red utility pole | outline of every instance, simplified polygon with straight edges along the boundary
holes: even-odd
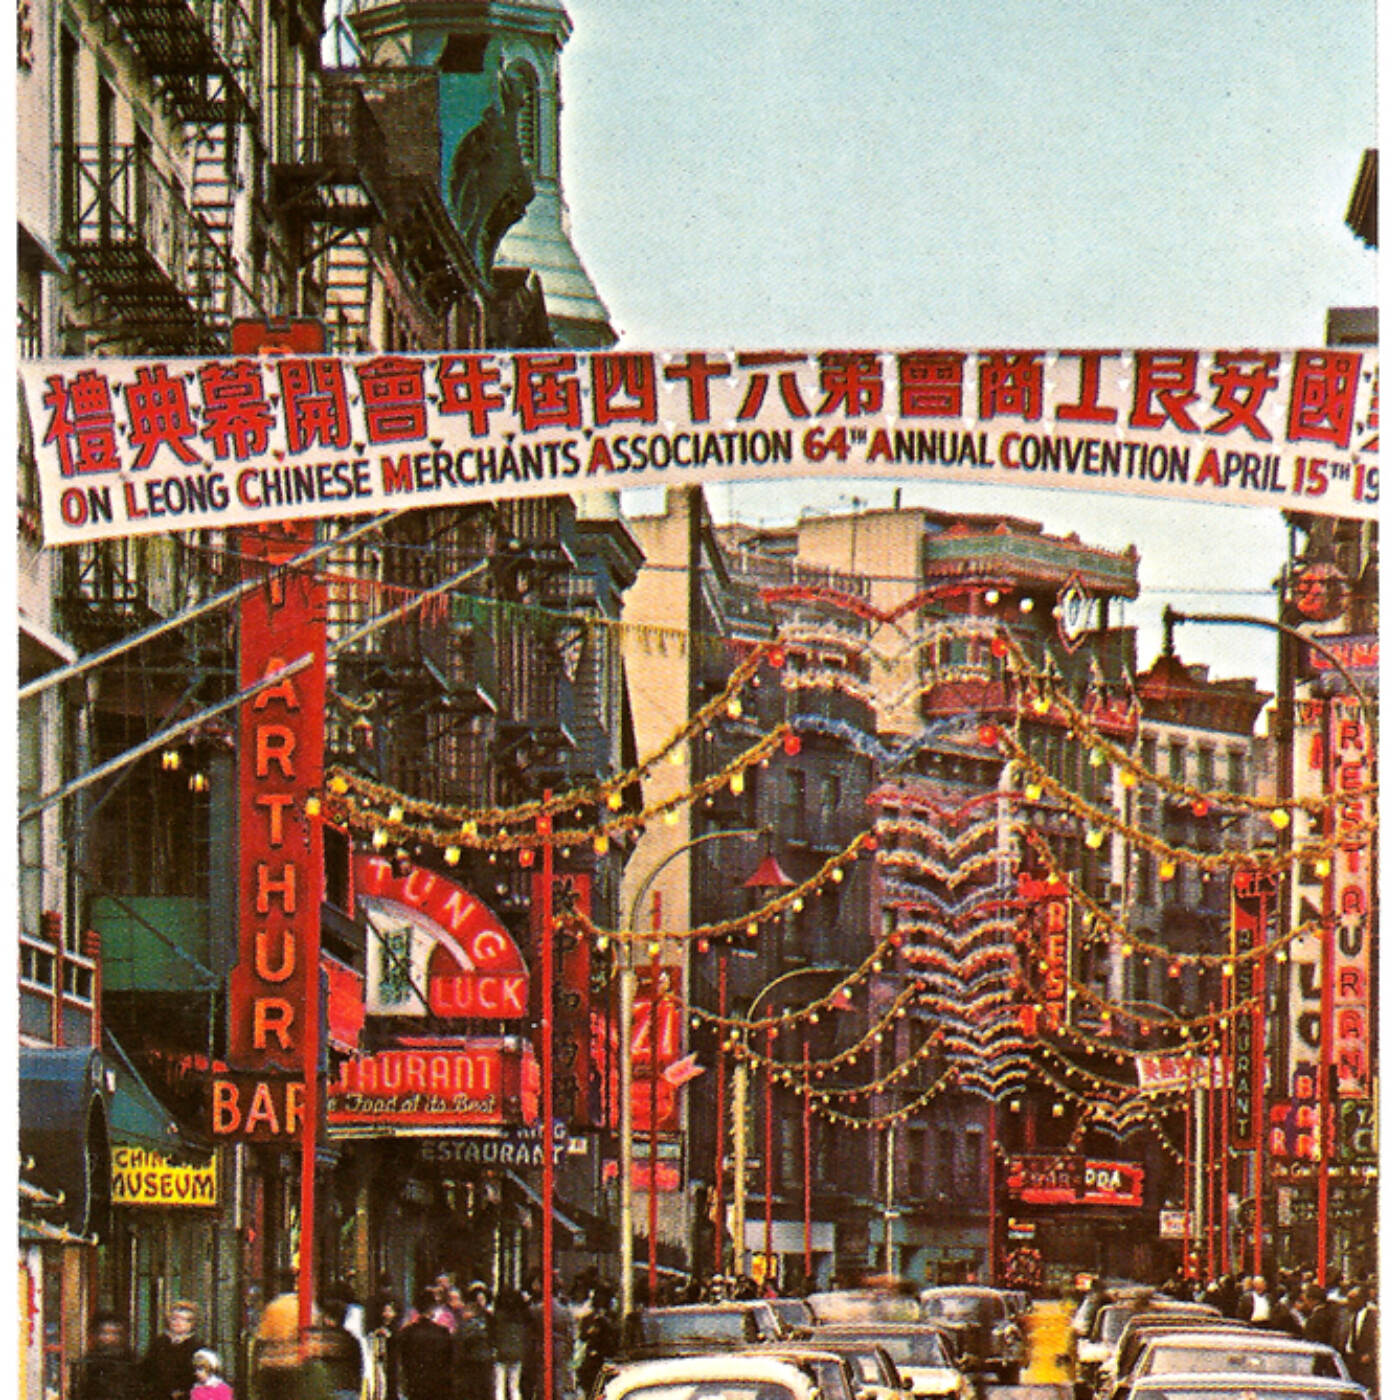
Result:
[[[812,1279],[812,1185],[811,1127],[810,1050],[807,1035],[804,1029],[803,1040],[803,1151],[804,1173],[804,1282]]]
[[[988,1284],[995,1287],[998,1266],[997,1251],[996,1141],[996,1104],[993,1100],[988,1105],[987,1121],[988,1209]],[[887,1231],[891,1228],[888,1218],[885,1227]]]
[[[1331,1158],[1331,1084],[1334,1048],[1335,906],[1335,867],[1337,856],[1332,849],[1335,833],[1335,809],[1330,803],[1323,808],[1322,833],[1324,848],[1328,851],[1329,861],[1322,885],[1321,972],[1321,1020],[1317,1085],[1317,1140],[1318,1162],[1316,1194],[1317,1239],[1316,1254],[1317,1282],[1325,1288],[1327,1279],[1329,1190]],[[1321,723],[1321,764],[1323,794],[1333,794],[1333,700],[1329,697],[1323,700]]]
[[[553,891],[554,868],[551,815],[547,812],[537,818],[537,831],[541,839],[541,884],[540,1028],[541,1092],[540,1111],[544,1148],[542,1160],[542,1324],[541,1400],[554,1400],[554,1205],[553,992],[554,936]],[[547,789],[543,794],[546,804],[552,795]]]
[[[1217,1276],[1216,1261],[1216,1193],[1214,1175],[1217,1161],[1216,1124],[1216,1085],[1215,1076],[1216,1056],[1214,1026],[1206,1043],[1206,1088],[1205,1092],[1206,1120],[1206,1223],[1206,1278],[1211,1279]],[[1212,1002],[1210,1008],[1213,1016],[1216,1006]]]
[[[724,1173],[725,1069],[723,1038],[726,1031],[727,1003],[727,953],[722,945],[718,952],[718,976],[717,999],[719,1021],[717,1033],[719,1038],[716,1050],[716,1105],[714,1225],[714,1273],[723,1274],[724,1242]]]
[[[765,1286],[773,1283],[771,1274],[773,1254],[773,1059],[776,1027],[769,1027],[766,1035],[768,1059],[765,1088],[765,1254],[764,1277]]]
[[[661,985],[661,948],[659,936],[662,922],[662,897],[659,889],[652,894],[652,928],[654,939],[651,954],[652,991],[650,1019],[651,1049],[649,1112],[648,1243],[648,1297],[652,1307],[658,1304],[658,1285],[657,1268],[658,1204],[657,1164],[659,1145],[659,1044],[661,1033],[662,990]]]
[[[1184,1153],[1183,1200],[1185,1208],[1185,1227],[1183,1231],[1182,1258],[1182,1272],[1184,1277],[1194,1277],[1191,1265],[1191,1244],[1195,1233],[1194,1206],[1191,1188],[1192,1182],[1191,1160],[1192,1156],[1192,1122],[1194,1103],[1195,1064],[1193,1055],[1188,1078],[1188,1085],[1184,1100]]]

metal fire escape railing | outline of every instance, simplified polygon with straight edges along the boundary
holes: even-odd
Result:
[[[133,341],[150,353],[222,353],[231,317],[253,311],[266,313],[229,254],[190,207],[178,182],[157,166],[149,149],[141,145],[83,145],[60,149],[68,189],[62,243],[76,270],[102,299],[110,314],[103,324],[88,328],[111,342]]]
[[[194,124],[236,121],[251,113],[253,91],[260,64],[259,33],[250,8],[244,0],[105,0],[105,6],[135,48],[163,94],[183,121]]]

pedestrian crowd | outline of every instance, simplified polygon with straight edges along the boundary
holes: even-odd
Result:
[[[1345,1284],[1338,1278],[1330,1278],[1326,1287],[1300,1270],[1281,1270],[1271,1284],[1267,1277],[1245,1273],[1221,1275],[1200,1285],[1177,1272],[1162,1286],[1162,1292],[1179,1299],[1203,1302],[1217,1307],[1222,1314],[1262,1328],[1329,1345],[1341,1353],[1351,1377],[1376,1393],[1378,1380],[1378,1341],[1379,1333],[1377,1291],[1373,1282],[1363,1281]]]
[[[460,1285],[454,1275],[445,1271],[417,1292],[406,1309],[385,1285],[363,1304],[333,1290],[313,1310],[311,1330],[303,1335],[298,1297],[292,1291],[273,1298],[263,1309],[252,1341],[249,1400],[537,1400],[542,1393],[543,1320],[542,1289],[537,1279],[526,1291],[505,1286],[495,1294],[479,1280]],[[91,1318],[88,1351],[73,1369],[72,1400],[239,1400],[225,1376],[223,1360],[198,1335],[198,1308],[180,1300],[168,1308],[163,1326],[142,1356],[132,1350],[123,1319],[105,1312]],[[618,1349],[619,1333],[610,1287],[594,1276],[565,1296],[555,1295],[553,1330],[556,1400],[571,1400],[586,1395],[605,1360]]]

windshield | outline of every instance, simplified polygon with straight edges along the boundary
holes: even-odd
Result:
[[[1160,1383],[1133,1389],[1133,1400],[1351,1400],[1352,1396],[1361,1397],[1365,1392],[1357,1391],[1339,1392],[1331,1389],[1310,1387],[1305,1383],[1282,1385],[1270,1385],[1267,1390],[1255,1390],[1244,1384],[1194,1386],[1187,1380],[1180,1383]]]
[[[1131,1306],[1111,1306],[1103,1309],[1096,1320],[1095,1330],[1099,1339],[1110,1346],[1115,1344],[1123,1332],[1128,1321],[1138,1310]]]
[[[989,1324],[999,1321],[1004,1315],[1004,1310],[998,1298],[975,1295],[945,1295],[924,1298],[923,1303],[923,1316],[955,1323],[971,1323]]]
[[[779,1383],[766,1381],[725,1379],[637,1386],[618,1393],[618,1400],[799,1400],[789,1388]]]
[[[747,1312],[738,1309],[708,1312],[648,1312],[641,1315],[641,1333],[643,1341],[647,1344],[718,1340],[739,1342],[757,1340],[758,1326]]]
[[[879,1334],[878,1343],[897,1365],[906,1365],[932,1367],[946,1367],[952,1364],[938,1334],[931,1332],[902,1334]]]
[[[890,1321],[917,1321],[919,1317],[919,1303],[912,1296],[867,1292],[811,1294],[806,1301],[816,1319],[821,1322],[873,1320]]]
[[[1261,1347],[1245,1347],[1226,1349],[1206,1349],[1183,1344],[1153,1347],[1144,1362],[1144,1374],[1254,1373],[1291,1376],[1323,1376],[1336,1377],[1340,1375],[1334,1356],[1327,1351],[1272,1350]]]

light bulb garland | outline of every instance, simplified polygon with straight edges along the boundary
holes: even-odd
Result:
[[[635,812],[615,812],[589,828],[556,826],[548,837],[542,837],[533,826],[538,811],[530,817],[528,829],[482,832],[482,816],[444,807],[438,815],[444,826],[420,825],[409,821],[400,795],[339,769],[332,773],[326,801],[333,819],[357,831],[384,825],[397,841],[442,847],[450,843],[491,851],[517,850],[547,843],[557,847],[605,842],[608,837],[641,831],[652,819],[663,818],[667,812],[688,805],[731,786],[734,778],[768,759],[780,747],[784,746],[792,730],[785,724],[775,728],[714,773],[708,775],[687,790],[672,794]],[[360,806],[356,795],[370,788],[380,788],[375,797],[387,795],[405,811],[399,820]],[[341,796],[335,780],[344,784],[348,795]]]
[[[1020,833],[1034,849],[1038,860],[1044,863],[1049,874],[1063,886],[1063,892],[1087,914],[1086,943],[1108,942],[1111,936],[1129,945],[1134,952],[1176,964],[1214,967],[1233,962],[1245,964],[1275,956],[1294,942],[1319,933],[1322,927],[1320,921],[1312,921],[1291,928],[1264,943],[1233,953],[1195,953],[1184,950],[1175,950],[1143,938],[1085,891],[1058,861],[1052,848],[1037,828],[1028,825],[1020,827]]]
[[[1338,839],[1314,841],[1282,851],[1272,847],[1236,851],[1204,852],[1171,844],[1153,832],[1135,826],[1121,818],[1115,811],[1093,804],[1058,780],[1014,739],[1004,735],[1003,744],[1020,766],[1033,776],[1035,786],[1049,792],[1092,827],[1110,829],[1135,847],[1151,852],[1163,862],[1178,866],[1185,864],[1204,870],[1215,871],[1249,867],[1267,871],[1283,870],[1294,864],[1330,856],[1341,845]],[[1375,830],[1375,820],[1356,824],[1348,839]]]
[[[507,827],[530,822],[540,815],[557,815],[570,809],[609,803],[609,798],[620,798],[625,789],[644,778],[654,768],[724,712],[765,660],[766,644],[751,646],[719,692],[692,715],[646,759],[624,773],[592,787],[581,787],[552,795],[549,799],[527,802],[508,807],[468,809],[412,797],[349,770],[332,768],[330,777],[340,776],[361,800],[383,807],[399,804],[408,812],[432,825],[459,825],[469,820],[479,827]]]

